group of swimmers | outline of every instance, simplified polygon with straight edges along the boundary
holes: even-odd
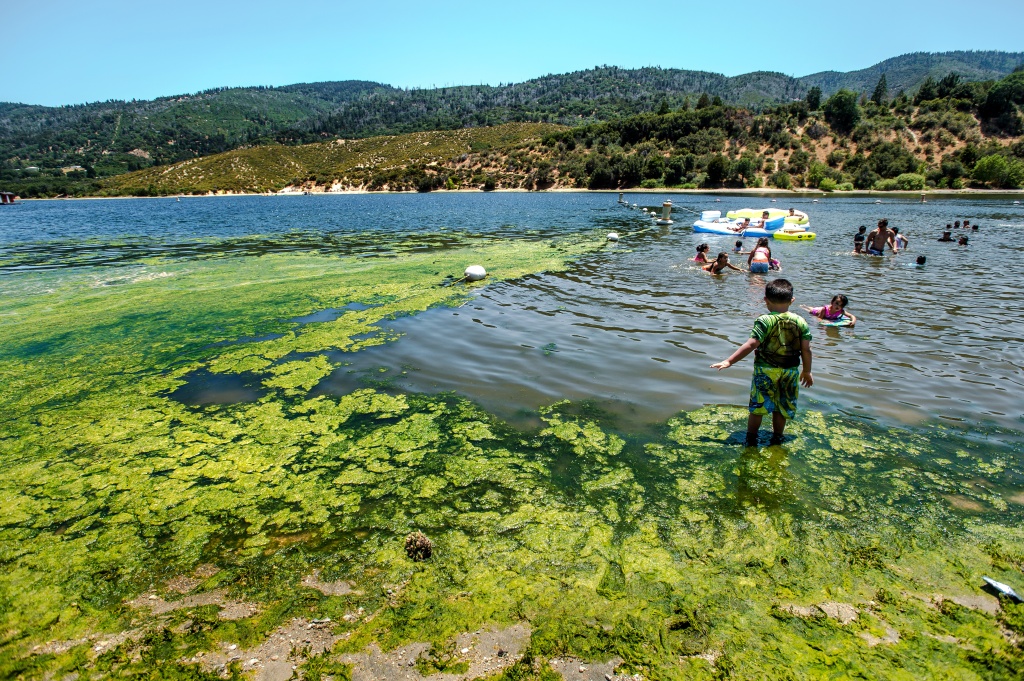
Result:
[[[765,274],[771,271],[781,271],[781,264],[777,259],[773,258],[768,237],[760,237],[752,250],[748,252],[743,251],[743,243],[740,239],[736,241],[733,251],[735,255],[748,255],[747,264],[747,272]],[[744,270],[729,263],[729,254],[724,251],[720,252],[714,260],[709,260],[707,254],[710,246],[706,243],[702,243],[695,248],[697,252],[694,261],[701,264],[703,270],[713,275],[721,274],[727,269],[742,271]]]
[[[962,225],[959,219],[952,224],[947,223],[946,228],[943,232],[941,237],[936,241],[943,242],[951,242],[956,241],[958,246],[968,246],[968,236],[964,234],[955,239],[951,236],[953,229],[969,229],[973,231],[979,231],[979,225],[971,225],[969,220],[965,219]]]

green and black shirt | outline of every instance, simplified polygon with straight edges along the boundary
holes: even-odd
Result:
[[[750,335],[759,341],[759,346],[755,351],[755,364],[781,368],[794,368],[800,366],[802,339],[811,340],[812,336],[807,322],[800,316],[788,311],[783,313],[770,313],[762,315],[756,320]]]

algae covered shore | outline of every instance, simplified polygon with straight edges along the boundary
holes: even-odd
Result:
[[[600,232],[569,239],[452,237],[441,243],[391,243],[375,258],[306,252],[142,259],[118,265],[12,272],[0,280],[0,458],[0,674],[5,678],[327,678],[365,678],[375,668],[437,678],[553,679],[565,671],[585,679],[597,669],[649,679],[734,678],[1019,678],[1024,665],[1024,607],[981,590],[983,576],[1017,584],[1024,564],[1024,479],[1019,450],[999,439],[932,426],[915,430],[889,428],[809,409],[794,424],[783,445],[743,448],[744,409],[719,405],[680,413],[640,434],[623,429],[595,403],[558,400],[537,410],[535,428],[513,427],[460,395],[411,393],[371,381],[345,395],[324,394],[315,386],[343,365],[337,358],[392,341],[382,322],[464,302],[484,285],[455,283],[467,263],[485,261],[494,278],[509,279],[565,268],[605,246]],[[235,381],[246,398],[217,404],[191,404],[180,392],[197,376]],[[431,558],[414,562],[404,551],[405,536],[420,530],[434,542]],[[297,321],[324,310],[335,311],[324,321]]]

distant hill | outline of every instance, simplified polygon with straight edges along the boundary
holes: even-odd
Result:
[[[256,145],[309,143],[341,137],[353,138],[498,125],[509,122],[543,122],[577,126],[655,111],[664,106],[676,109],[706,93],[729,104],[757,110],[803,97],[810,86],[819,85],[827,96],[841,87],[870,93],[884,71],[891,93],[915,90],[926,77],[956,72],[968,80],[1000,78],[1024,62],[1024,53],[986,52],[953,52],[937,54],[919,53],[893,58],[864,70],[848,73],[824,72],[797,79],[774,72],[758,72],[732,77],[707,72],[659,68],[625,69],[606,67],[541,77],[521,83],[496,86],[468,86],[407,90],[367,81],[310,83],[271,88],[227,88],[147,101],[113,101],[61,107],[0,103],[0,183],[22,181],[26,172],[61,177],[67,172],[100,178]]]
[[[955,51],[940,53],[911,53],[888,59],[865,69],[846,73],[829,71],[809,75],[798,79],[807,88],[818,85],[826,96],[842,88],[870,94],[882,74],[885,74],[889,91],[894,95],[901,90],[912,94],[928,76],[937,80],[950,73],[956,73],[965,80],[972,81],[996,80],[1010,73],[1016,68],[1024,65],[1024,52],[1013,53],[994,51]]]

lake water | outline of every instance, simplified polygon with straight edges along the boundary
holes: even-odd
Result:
[[[389,323],[401,339],[366,351],[334,355],[346,364],[313,390],[341,395],[363,385],[384,383],[392,390],[462,393],[503,418],[528,423],[535,408],[564,398],[591,401],[626,431],[661,422],[676,412],[714,403],[744,404],[752,359],[721,373],[709,368],[746,339],[753,321],[763,310],[764,276],[734,272],[712,279],[691,262],[697,243],[709,242],[712,253],[731,249],[733,238],[692,233],[693,210],[792,205],[809,213],[816,242],[772,242],[772,250],[796,289],[796,304],[823,305],[836,293],[845,293],[859,321],[855,329],[823,328],[812,322],[815,386],[803,392],[801,404],[893,426],[942,422],[969,432],[982,425],[987,436],[1016,440],[1024,419],[1024,322],[1016,309],[1024,279],[1024,208],[1010,196],[914,199],[833,196],[780,198],[772,205],[766,197],[626,193],[629,200],[658,210],[666,197],[675,201],[674,226],[658,227],[638,212],[618,205],[613,193],[287,196],[36,202],[0,209],[0,296],[17,296],[38,271],[122,266],[154,258],[227,257],[289,251],[375,256],[446,247],[454,237],[540,239],[582,233],[620,232],[621,241],[557,274],[543,274],[484,287],[461,309],[440,308]],[[896,257],[852,257],[852,237],[859,225],[871,227],[883,216],[910,238],[910,249]],[[187,397],[200,403],[252,398],[250,392],[232,384],[219,396],[216,381],[195,386]],[[936,242],[945,224],[966,218],[981,226],[966,247]],[[330,320],[327,311],[302,322]],[[918,255],[928,257],[923,269],[913,265]]]

